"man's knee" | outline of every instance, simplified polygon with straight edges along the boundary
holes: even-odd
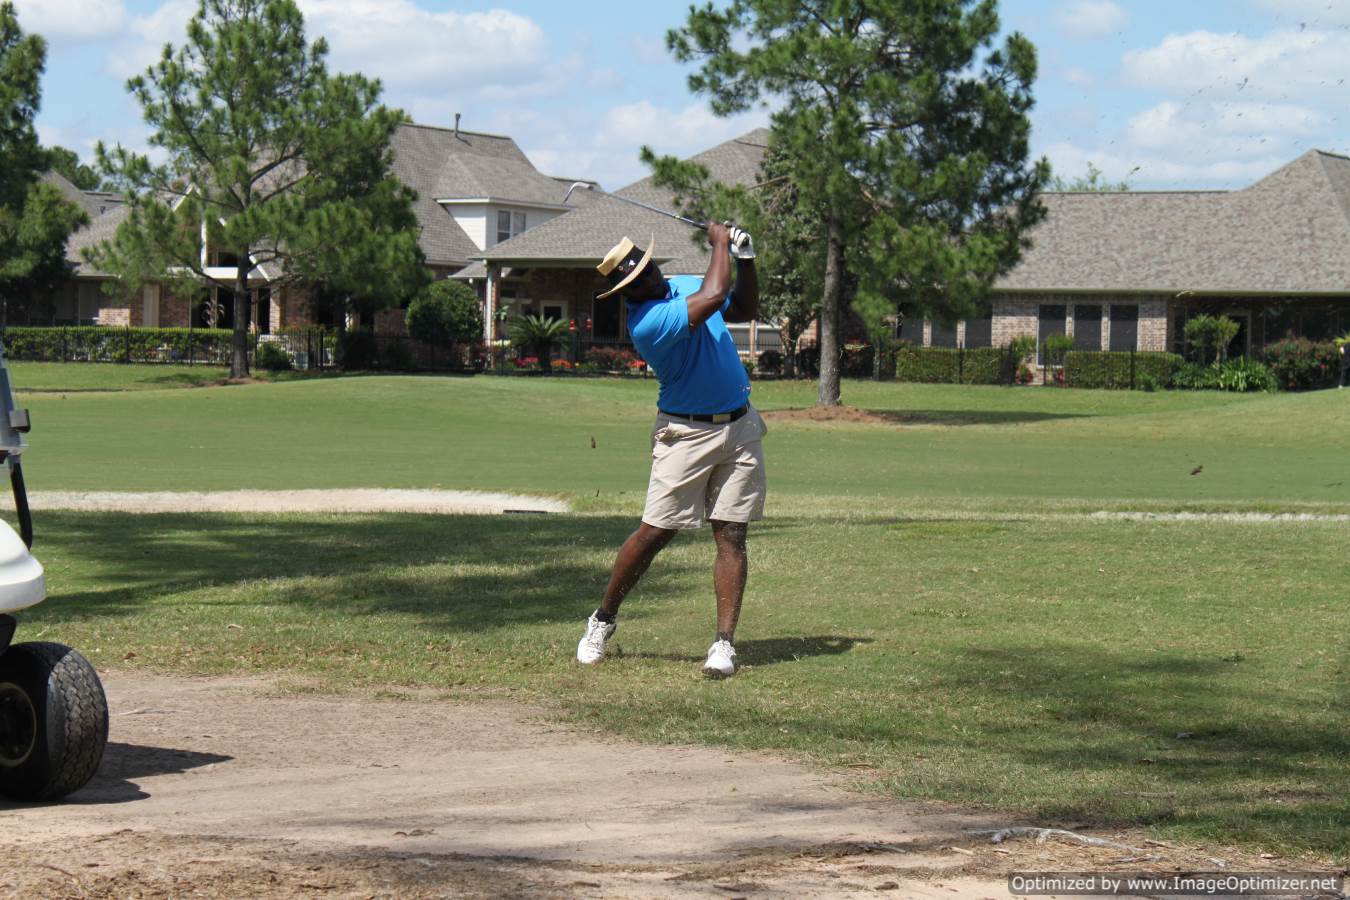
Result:
[[[639,527],[634,536],[645,546],[659,550],[668,544],[678,532],[674,530],[651,525],[644,522]]]
[[[746,548],[746,539],[748,528],[747,523],[713,520],[712,525],[714,537],[720,551],[744,553]]]

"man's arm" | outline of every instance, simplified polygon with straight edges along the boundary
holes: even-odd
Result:
[[[712,314],[720,310],[726,299],[730,284],[730,256],[729,249],[730,233],[727,226],[717,223],[709,223],[707,235],[712,245],[712,257],[700,290],[687,299],[689,325],[691,330],[702,326]]]
[[[756,268],[754,258],[737,260],[737,272],[735,286],[731,295],[731,305],[725,317],[725,321],[738,323],[755,321],[758,317],[759,307],[759,298]]]

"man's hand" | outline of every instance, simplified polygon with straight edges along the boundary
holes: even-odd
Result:
[[[725,225],[720,223],[712,222],[708,225],[707,236],[713,247],[726,247],[730,244],[731,230]]]
[[[751,235],[745,230],[739,227],[730,227],[729,248],[732,256],[739,260],[754,260],[756,255]]]

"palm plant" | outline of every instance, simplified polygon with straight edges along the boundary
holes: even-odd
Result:
[[[515,320],[510,329],[510,336],[513,344],[533,350],[544,372],[551,372],[551,354],[554,347],[564,344],[568,331],[567,325],[560,319],[546,318],[541,315],[523,315]]]

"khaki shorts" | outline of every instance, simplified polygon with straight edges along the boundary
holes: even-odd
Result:
[[[642,521],[652,526],[674,530],[700,528],[705,519],[743,523],[762,519],[767,486],[762,441],[768,429],[759,413],[752,408],[738,420],[723,424],[705,423],[658,413],[651,436],[653,462]]]

